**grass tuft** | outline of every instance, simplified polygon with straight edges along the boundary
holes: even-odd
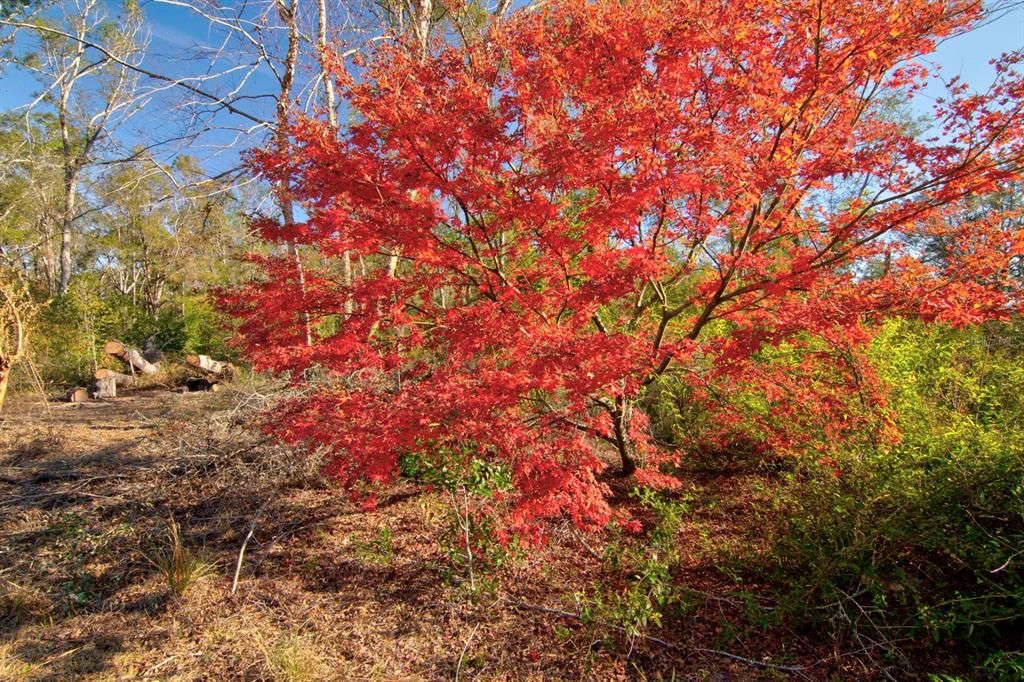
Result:
[[[304,639],[297,635],[286,635],[280,639],[271,647],[267,647],[261,643],[267,666],[272,674],[273,679],[279,682],[311,682],[320,678],[318,672],[317,659],[315,653]]]
[[[197,553],[185,547],[182,543],[179,526],[172,516],[167,523],[163,540],[164,544],[145,556],[164,577],[171,592],[175,598],[181,598],[188,589],[201,580],[211,575],[216,570],[216,564],[207,560]]]

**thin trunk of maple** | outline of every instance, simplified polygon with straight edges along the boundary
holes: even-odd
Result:
[[[631,476],[637,469],[634,446],[628,432],[628,425],[632,405],[624,399],[620,399],[611,413],[613,420],[613,429],[615,444],[621,459],[621,474],[626,477]]]

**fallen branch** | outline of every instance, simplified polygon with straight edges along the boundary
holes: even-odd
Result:
[[[258,518],[258,516],[252,523],[240,549],[232,582],[231,594],[235,594],[237,590],[241,570],[247,546],[254,534],[254,532]]]
[[[473,629],[463,648],[458,661],[455,672],[455,682],[459,682],[461,669],[464,659],[469,647],[475,636],[480,626],[479,622]]]

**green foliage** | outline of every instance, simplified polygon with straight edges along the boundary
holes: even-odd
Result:
[[[1010,682],[1024,679],[1024,651],[1006,651],[996,653],[987,657],[981,667],[988,678],[999,682]]]
[[[641,543],[627,541],[620,531],[616,531],[604,555],[605,578],[588,593],[576,594],[582,623],[599,628],[611,628],[625,634],[629,642],[647,632],[649,628],[661,625],[663,615],[669,607],[680,602],[681,593],[672,577],[671,570],[679,561],[677,536],[687,509],[687,501],[670,499],[651,489],[640,487],[631,494],[654,518],[654,522]]]
[[[12,17],[33,4],[32,0],[0,0],[0,19],[6,19]]]
[[[400,466],[403,477],[440,489],[448,503],[449,523],[440,540],[450,563],[445,575],[449,582],[466,586],[472,599],[495,593],[497,586],[495,571],[519,554],[519,548],[514,538],[507,535],[496,524],[495,505],[501,505],[512,486],[511,473],[506,464],[489,461],[482,458],[474,444],[433,444],[419,451],[408,454],[401,459]]]
[[[511,473],[506,464],[487,461],[477,456],[475,446],[469,443],[456,447],[443,444],[437,444],[427,449],[408,454],[400,460],[401,475],[405,478],[436,487],[450,493],[466,492],[477,497],[493,498],[510,490],[512,486]]]
[[[68,295],[52,299],[41,313],[33,346],[33,360],[45,380],[61,385],[88,382],[96,366],[104,363],[102,347],[107,340],[115,339],[136,347],[144,347],[148,341],[164,352],[169,354],[202,353],[223,359],[235,359],[235,353],[228,345],[231,324],[213,306],[207,297],[198,295],[182,298],[179,304],[164,306],[151,313],[133,302],[130,297],[107,290],[95,276],[85,275],[74,280]]]
[[[873,347],[872,356],[883,377],[892,385],[891,403],[904,436],[899,444],[871,449],[849,448],[833,470],[805,463],[779,498],[789,517],[775,554],[791,591],[790,607],[812,623],[825,617],[845,623],[848,634],[871,628],[873,639],[886,643],[905,635],[926,634],[937,640],[952,638],[981,653],[1000,651],[1024,624],[1024,325],[1016,323],[958,330],[897,320],[886,325]],[[1020,658],[990,657],[991,665],[1013,666]]]
[[[357,541],[354,545],[355,554],[367,562],[383,566],[389,565],[394,557],[394,549],[391,529],[383,525],[372,539],[365,541]]]

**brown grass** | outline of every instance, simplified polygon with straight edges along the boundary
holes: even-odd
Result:
[[[316,460],[270,444],[253,426],[256,411],[267,406],[267,398],[250,387],[199,396],[141,391],[104,403],[42,405],[12,398],[0,430],[0,679],[25,680],[442,680],[475,680],[778,679],[781,673],[756,669],[699,649],[723,648],[756,659],[817,661],[829,655],[828,644],[808,644],[781,631],[742,633],[729,628],[740,616],[729,602],[711,599],[687,613],[671,615],[656,634],[679,648],[640,639],[630,651],[613,637],[553,612],[574,610],[574,595],[599,573],[602,538],[589,538],[587,551],[567,524],[553,525],[551,547],[502,567],[495,595],[471,600],[456,582],[445,580],[447,557],[437,541],[446,517],[441,496],[408,484],[398,488],[372,514],[360,511],[318,476]],[[749,543],[756,533],[738,514],[752,485],[740,475],[698,482],[722,502],[697,507],[680,536],[684,545],[680,581],[711,595],[726,581],[716,564],[730,544]],[[178,597],[147,557],[172,516],[176,527],[161,557],[203,556],[215,569],[206,581],[191,581]],[[807,671],[815,679],[864,675],[832,662]],[[230,591],[239,549],[252,529],[236,593]]]

